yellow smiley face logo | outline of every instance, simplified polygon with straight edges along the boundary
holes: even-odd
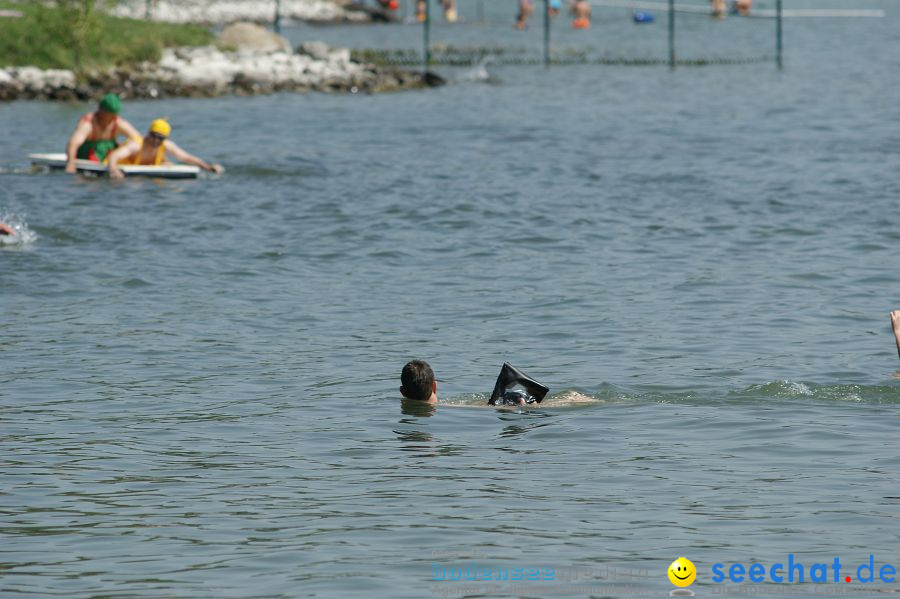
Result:
[[[696,569],[693,563],[685,557],[678,557],[669,567],[667,572],[670,580],[676,587],[686,587],[692,584],[696,577]]]

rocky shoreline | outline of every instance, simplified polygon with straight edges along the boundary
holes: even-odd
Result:
[[[147,0],[123,0],[109,12],[114,16],[162,21],[177,23],[226,24],[240,21],[262,23],[271,23],[275,16],[275,2],[271,0],[150,0],[149,9]],[[351,0],[280,0],[279,13],[281,19],[324,23],[353,22],[371,22],[379,11],[374,11],[364,3]]]
[[[334,93],[373,93],[426,88],[444,84],[438,75],[352,62],[349,49],[331,48],[321,42],[305,42],[293,52],[285,39],[258,28],[260,37],[253,43],[239,43],[243,47],[224,49],[213,47],[167,49],[159,62],[79,74],[66,70],[43,70],[33,67],[12,67],[0,70],[0,101],[40,99],[45,100],[85,100],[98,98],[111,90],[129,99],[147,99],[171,97],[210,97],[224,95],[254,95],[285,91],[316,91]],[[256,27],[247,23],[233,27]],[[221,40],[229,40],[226,29]]]

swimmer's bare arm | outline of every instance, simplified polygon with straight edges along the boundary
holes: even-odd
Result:
[[[197,166],[211,172],[218,174],[224,172],[224,168],[219,164],[215,163],[211,164],[185,151],[178,146],[172,140],[165,140],[165,147],[166,153],[171,155],[178,160],[185,163]]]
[[[900,356],[900,310],[895,310],[890,313],[892,327],[898,351],[898,356]]]
[[[91,132],[92,125],[89,121],[79,120],[78,124],[68,140],[66,151],[67,160],[65,170],[68,173],[76,173],[75,162],[78,149],[87,139]]]
[[[140,151],[140,145],[134,139],[130,139],[127,143],[110,152],[108,156],[109,176],[112,179],[123,179],[124,175],[118,166],[118,162],[131,156],[135,153]]]

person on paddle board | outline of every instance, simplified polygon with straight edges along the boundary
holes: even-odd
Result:
[[[165,157],[170,156],[179,161],[199,167],[218,174],[224,172],[224,168],[219,164],[211,164],[185,151],[170,140],[171,126],[165,119],[156,119],[151,123],[147,135],[142,138],[138,137],[140,141],[132,139],[109,154],[109,176],[113,179],[122,179],[124,175],[118,166],[125,165],[141,165],[158,166],[171,163]]]
[[[102,163],[106,161],[108,154],[118,146],[117,136],[140,139],[140,133],[127,121],[119,116],[122,106],[122,102],[118,95],[111,93],[102,98],[96,111],[85,115],[80,119],[75,129],[68,140],[66,151],[67,160],[65,170],[69,173],[76,173],[75,159],[89,160]]]

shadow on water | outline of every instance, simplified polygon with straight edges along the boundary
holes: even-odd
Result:
[[[463,455],[467,450],[466,446],[437,441],[431,433],[421,430],[393,430],[400,444],[400,451],[414,453],[426,457],[433,457]],[[397,423],[403,425],[415,425],[417,420],[404,418]]]
[[[429,417],[434,415],[436,411],[437,405],[420,401],[405,399],[401,399],[401,412],[405,415],[420,417]],[[412,423],[415,421],[409,420],[405,420],[401,422]]]

